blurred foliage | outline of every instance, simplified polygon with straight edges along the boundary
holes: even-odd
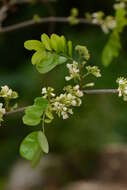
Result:
[[[62,154],[66,155],[70,154],[81,157],[86,153],[90,152],[88,159],[84,160],[83,161],[80,168],[88,168],[86,175],[88,174],[95,162],[92,152],[97,152],[103,149],[104,146],[113,142],[127,142],[127,119],[126,115],[127,105],[115,95],[106,95],[96,96],[89,95],[84,98],[84,104],[79,110],[75,110],[75,115],[68,120],[67,121],[55,120],[51,126],[49,125],[46,132],[51,145],[50,150],[54,153]],[[30,54],[23,48],[24,41],[32,39],[40,39],[40,35],[44,32],[49,34],[49,23],[35,27],[36,26],[9,33],[0,35],[1,68],[0,73],[0,85],[6,84],[19,92],[19,106],[29,105],[33,103],[33,99],[40,94],[42,86],[48,84],[59,90],[63,86],[66,70],[65,66],[60,66],[46,75],[39,74],[30,63]],[[54,32],[56,33],[65,35],[69,39],[74,41],[74,46],[76,43],[87,46],[91,54],[91,58],[89,64],[98,65],[102,70],[102,79],[96,82],[96,87],[101,88],[111,88],[116,86],[115,81],[118,76],[122,75],[126,75],[127,68],[126,63],[127,58],[126,51],[127,49],[126,30],[122,36],[122,43],[124,48],[122,50],[119,58],[113,61],[115,63],[104,69],[101,63],[101,52],[109,36],[104,35],[99,28],[85,25],[73,26],[59,24],[54,26]],[[7,177],[10,168],[14,162],[19,157],[18,146],[23,138],[25,136],[31,131],[31,127],[24,126],[21,119],[22,113],[6,117],[5,122],[0,129],[0,177]],[[95,11],[102,10],[107,13],[112,13],[112,6],[113,0],[80,1],[69,1],[60,0],[53,5],[57,15],[69,15],[69,12],[72,7],[78,7],[82,14],[85,11]],[[13,23],[27,19],[32,18],[34,13],[41,16],[49,14],[45,6],[41,6],[35,4],[35,5],[19,7],[17,11],[9,16],[5,24],[7,25]]]

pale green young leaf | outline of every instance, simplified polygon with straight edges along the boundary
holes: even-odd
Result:
[[[60,56],[54,53],[50,53],[48,52],[46,57],[45,59],[40,61],[40,63],[36,65],[37,70],[41,73],[46,73],[50,71],[58,65],[61,64],[65,63],[67,60],[67,58],[63,56]]]
[[[38,134],[38,141],[41,148],[44,153],[48,153],[49,151],[49,145],[47,139],[45,135],[42,131],[39,131]]]
[[[52,48],[54,51],[58,52],[57,38],[57,35],[56,34],[52,34],[50,39]]]
[[[38,131],[34,131],[36,132],[33,132],[26,136],[22,142],[20,146],[20,155],[24,158],[31,161],[34,160],[35,156],[37,156],[38,152],[39,153],[39,155],[41,150],[40,145],[38,141]]]
[[[39,97],[35,99],[34,104],[34,105],[27,107],[25,111],[25,115],[23,117],[23,123],[29,126],[34,126],[38,125],[41,121],[41,116],[42,116],[44,111],[47,109],[48,105],[48,100],[47,100],[42,97]]]
[[[102,53],[102,62],[104,66],[108,66],[112,61],[113,59],[118,57],[119,56],[119,52],[121,48],[120,38],[118,33],[115,31],[113,31],[109,38],[109,39],[105,47],[104,48],[103,52]]]
[[[32,64],[35,65],[39,63],[41,63],[39,62],[43,59],[45,59],[46,53],[45,51],[36,51],[33,55],[31,61],[32,59]]]
[[[34,113],[24,115],[23,118],[23,123],[26,125],[30,126],[34,126],[38,125],[41,121],[41,118],[40,117],[35,115],[35,112],[32,112]]]
[[[49,39],[48,35],[44,34],[42,34],[41,37],[41,39],[46,50],[52,51],[50,50],[52,50],[51,45],[50,39]]]
[[[70,41],[68,41],[68,54],[71,58],[72,56],[72,42]]]
[[[48,72],[52,70],[56,65],[56,62],[54,62],[54,54],[48,53],[47,54],[47,55],[45,59],[40,61],[40,63],[36,65],[36,67],[38,71],[39,72],[43,74]]]
[[[47,109],[48,105],[48,100],[42,97],[37,97],[36,99],[35,97],[34,104],[38,107],[43,111],[45,111]]]
[[[68,52],[67,51],[67,49],[66,40],[64,36],[61,36],[60,39],[61,46],[63,54],[64,53]]]
[[[56,59],[56,63],[57,61],[58,65],[63,64],[66,62],[67,62],[68,59],[66,57],[62,56],[60,56],[58,55]]]
[[[57,35],[57,34],[52,34],[51,37],[50,41],[51,39],[51,44],[54,51],[55,49],[56,53],[60,53],[63,52],[63,48],[62,50],[63,46],[62,48],[61,43],[60,36]]]
[[[127,24],[127,19],[126,18],[127,12],[124,8],[120,8],[116,10],[116,19],[117,25],[116,29],[118,32],[122,32],[124,28]]]
[[[31,162],[32,169],[33,168],[35,168],[37,166],[41,159],[43,155],[43,153],[41,149],[40,148],[39,146],[39,150],[38,148],[37,152],[33,158]]]
[[[29,40],[24,43],[24,47],[29,50],[35,50],[36,51],[45,49],[44,48],[44,47],[42,43],[43,42],[41,42],[37,40]]]

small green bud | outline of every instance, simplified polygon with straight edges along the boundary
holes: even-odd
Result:
[[[34,23],[39,23],[40,21],[40,16],[37,14],[36,13],[33,17],[33,20],[36,22]]]
[[[75,48],[75,49],[79,54],[81,57],[87,60],[89,60],[90,56],[90,55],[86,46],[77,45]]]
[[[71,16],[76,17],[79,15],[79,12],[77,8],[72,8],[71,11]]]

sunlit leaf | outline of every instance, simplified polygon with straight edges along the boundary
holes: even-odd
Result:
[[[35,50],[36,51],[45,49],[44,48],[44,47],[42,43],[43,42],[41,42],[37,40],[29,40],[24,43],[24,47],[29,50]]]
[[[50,40],[48,36],[49,35],[43,34],[41,35],[41,39],[45,48],[46,49],[50,51],[52,50]]]
[[[47,53],[47,55],[45,59],[40,61],[40,63],[36,65],[37,70],[41,73],[46,73],[50,71],[55,67],[60,64],[62,64],[66,62],[67,60],[67,58],[63,56],[60,56],[54,53]]]
[[[45,51],[37,51],[33,54],[32,59],[32,64],[35,65],[39,63],[40,63],[40,62],[43,58],[44,60],[46,55]]]

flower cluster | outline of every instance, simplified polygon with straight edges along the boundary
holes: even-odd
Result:
[[[64,89],[65,93],[60,94],[59,96],[53,97],[49,99],[51,110],[52,111],[53,111],[60,117],[62,116],[63,119],[67,119],[69,116],[69,114],[73,114],[73,112],[72,107],[76,107],[81,105],[82,101],[81,100],[82,95],[83,97],[83,93],[80,89],[79,85],[77,85],[73,87],[71,86],[66,86]],[[47,97],[47,93],[43,94],[44,96],[42,97]],[[47,88],[46,91],[47,92],[48,92]],[[50,88],[52,87],[47,87]],[[45,89],[44,87],[43,89]]]
[[[113,30],[116,26],[117,25],[116,22],[115,18],[112,16],[107,16],[101,25],[101,27],[103,31],[103,32],[108,34],[110,30]]]
[[[114,9],[118,10],[116,9],[122,9],[120,8],[124,9],[126,6],[127,0],[117,0],[116,2],[118,3],[114,4]]]
[[[74,63],[70,64],[68,62],[67,67],[69,69],[69,73],[70,75],[65,77],[65,80],[68,81],[72,79],[80,79],[80,73],[79,66],[78,62],[74,61],[72,62]]]
[[[116,22],[115,17],[111,16],[105,16],[104,13],[105,12],[99,11],[97,12],[91,13],[93,14],[87,13],[85,14],[86,18],[88,21],[93,23],[94,24],[100,25],[104,33],[109,33],[109,31],[114,29],[116,26]]]
[[[121,78],[118,78],[116,82],[118,83],[119,87],[118,86],[119,97],[123,96],[124,101],[127,101],[127,79],[123,77],[119,77]]]
[[[101,11],[97,11],[99,12],[95,12],[91,14],[92,23],[95,24],[102,24],[104,15],[105,14]]]
[[[88,74],[91,74],[95,76],[96,77],[101,77],[100,69],[96,66],[87,66],[86,68],[88,72]]]
[[[116,21],[114,17],[112,16],[108,16],[104,18],[104,13],[100,11],[98,12],[96,12],[91,15],[92,19],[92,23],[100,25],[102,29],[104,32],[105,33],[109,33],[109,30],[111,30],[115,28],[116,26]]]
[[[9,88],[6,84],[5,86],[3,86],[1,87],[0,96],[1,97],[8,99],[16,99],[18,97],[18,93]]]
[[[1,102],[0,105],[0,124],[3,120],[3,117],[6,112],[5,108],[3,108],[3,104]]]

